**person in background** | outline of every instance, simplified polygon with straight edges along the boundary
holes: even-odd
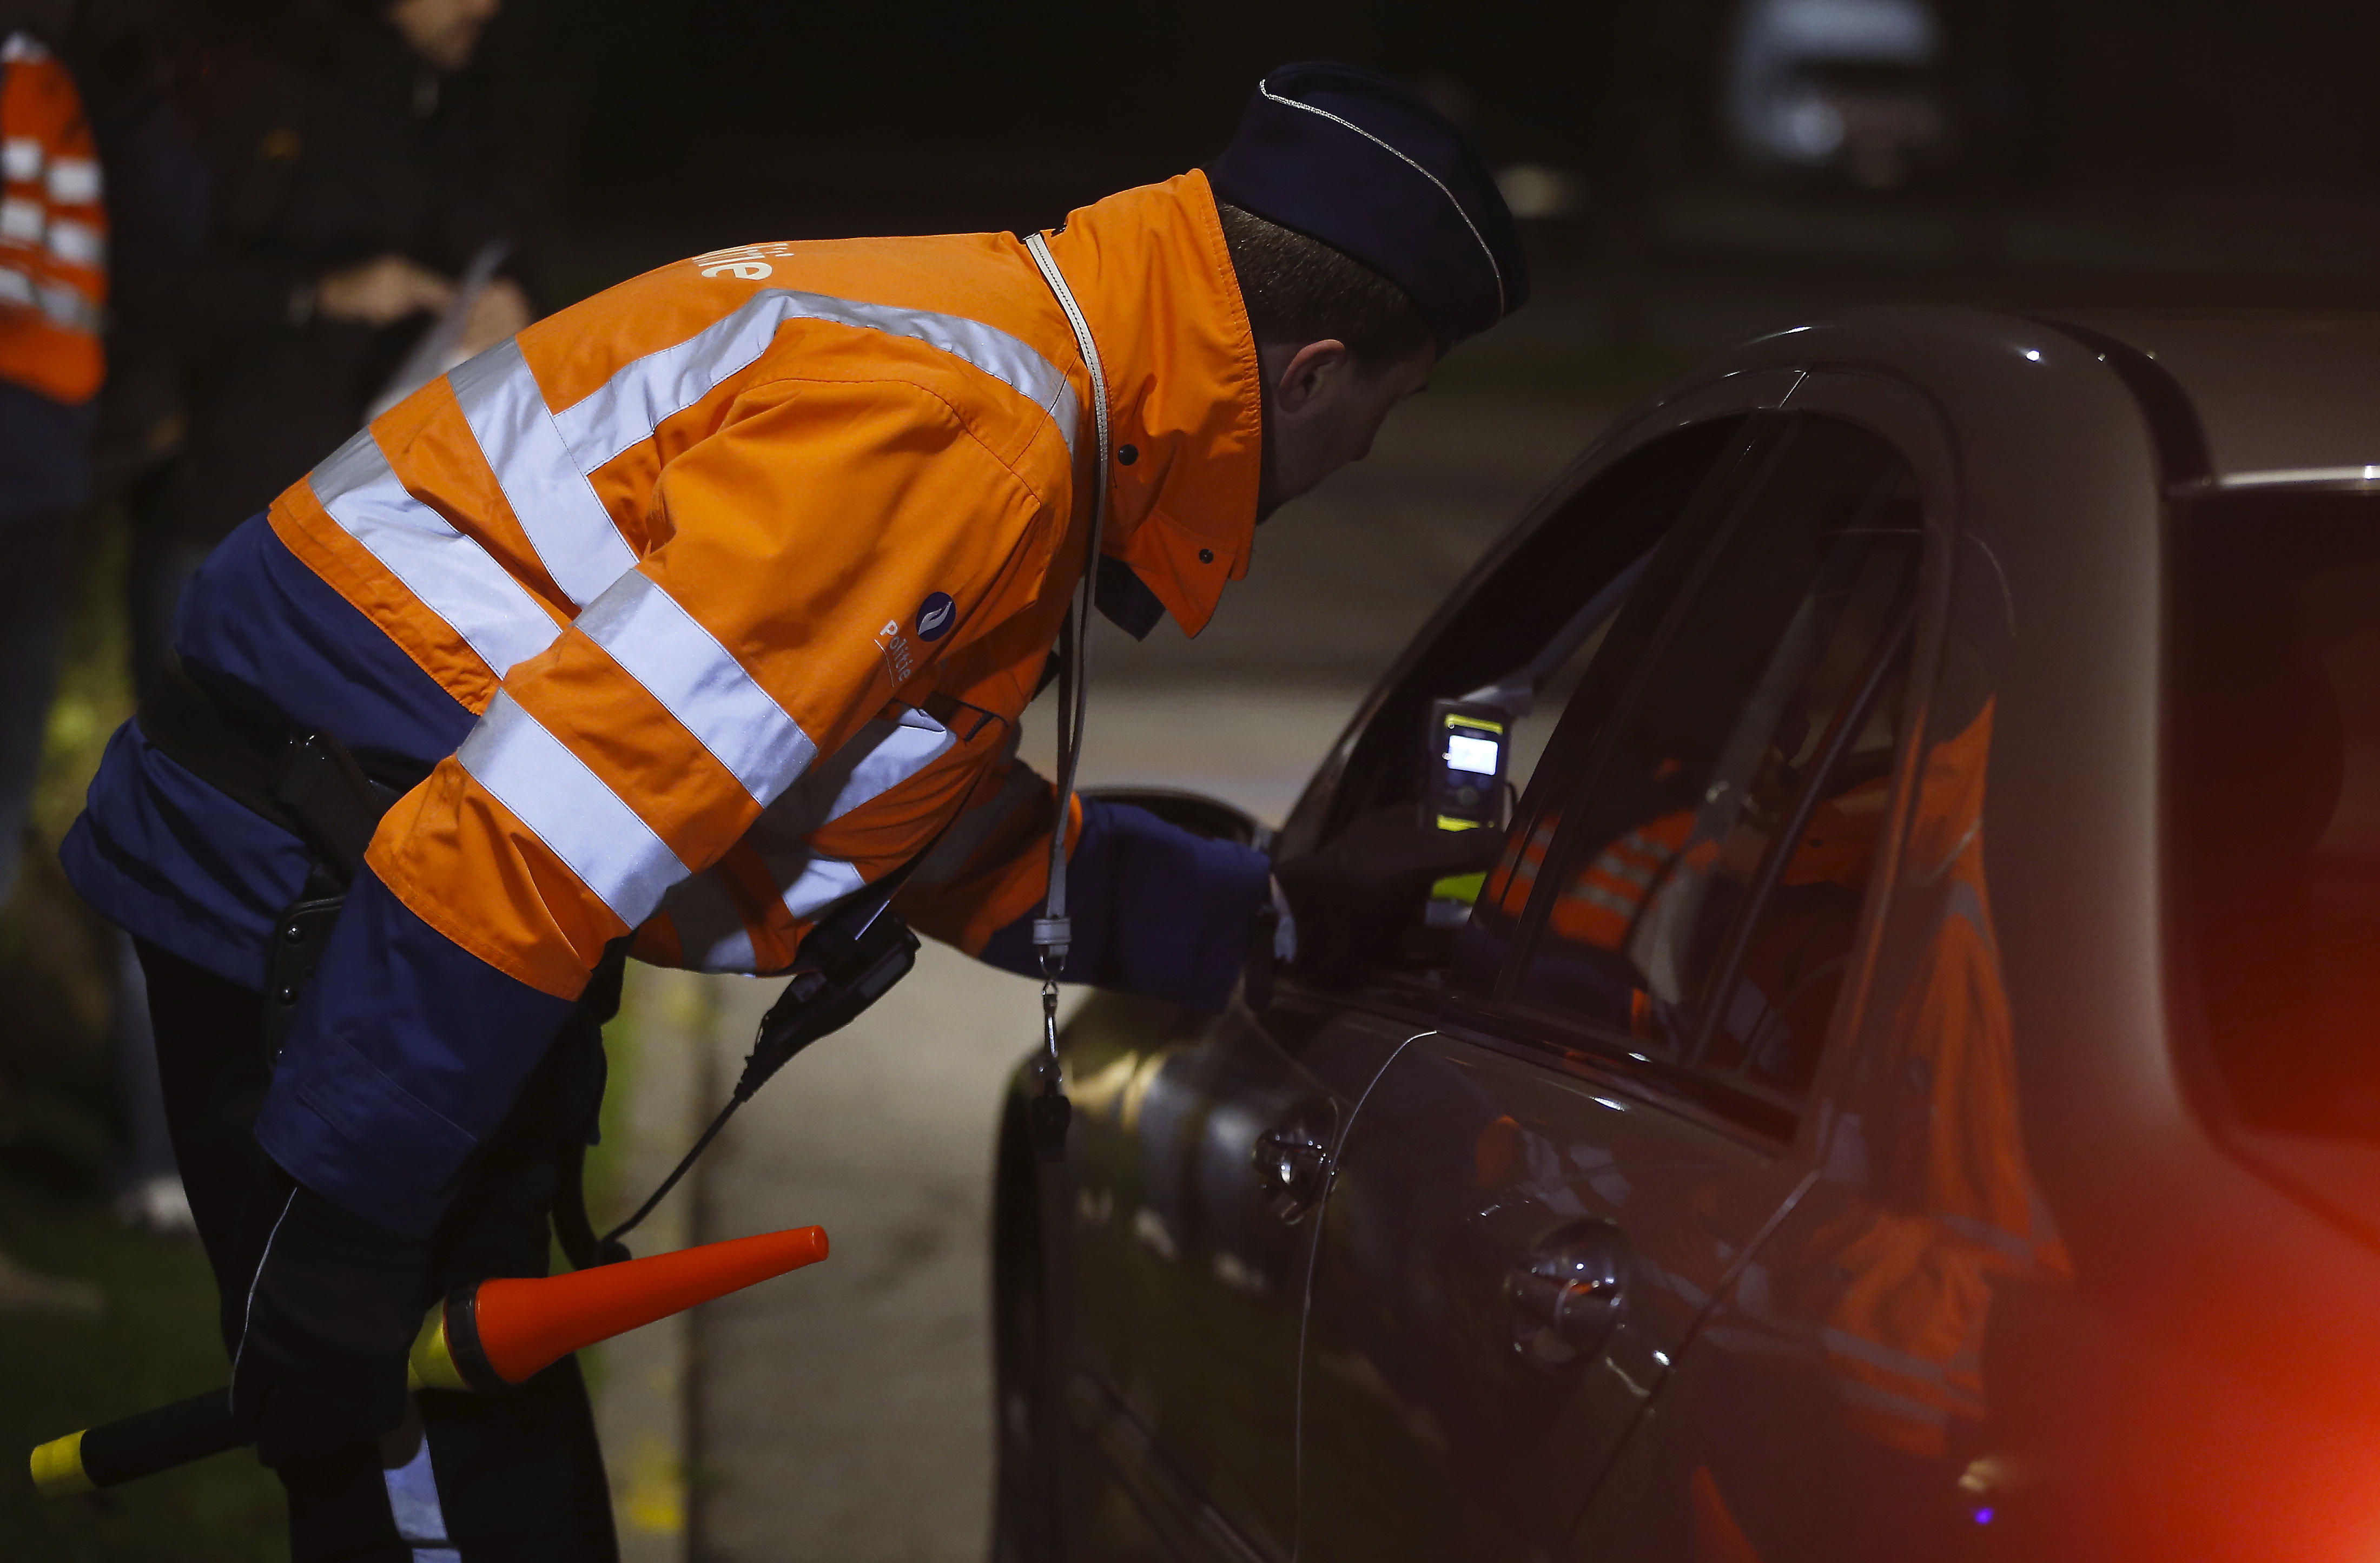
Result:
[[[0,572],[0,906],[15,895],[67,614],[81,554],[80,513],[92,497],[91,436],[104,369],[100,336],[107,290],[107,229],[99,162],[75,81],[40,37],[67,20],[63,5],[0,0],[0,543],[9,566]]]
[[[505,249],[502,269],[471,298],[455,348],[458,359],[507,337],[532,321],[528,178],[506,119],[508,94],[476,60],[502,0],[314,0],[266,41],[200,36],[178,70],[179,113],[208,190],[200,252],[142,292],[143,335],[170,349],[179,386],[179,451],[140,500],[132,577],[137,681],[148,686],[170,644],[182,588],[213,544],[360,426],[415,343],[457,303],[459,276],[493,243]]]
[[[61,645],[84,554],[95,486],[94,442],[107,368],[101,337],[109,291],[112,216],[93,122],[73,75],[43,39],[80,42],[73,5],[0,4],[0,539],[13,568],[0,574],[0,906],[14,898],[58,671]],[[145,991],[130,940],[115,935],[115,1039],[127,1142],[116,1207],[126,1219],[159,1231],[194,1229],[170,1144]]]

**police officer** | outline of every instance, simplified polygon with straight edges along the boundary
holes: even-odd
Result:
[[[786,971],[817,929],[890,884],[909,922],[993,963],[1034,972],[1052,833],[1062,824],[1071,898],[1064,975],[1220,1008],[1274,893],[1266,859],[1117,806],[1069,801],[1014,759],[1017,727],[1087,570],[1102,610],[1137,635],[1166,616],[1195,636],[1250,560],[1257,521],[1366,453],[1384,418],[1450,348],[1520,306],[1527,286],[1513,224],[1474,151],[1413,92],[1371,74],[1327,63],[1274,71],[1214,166],[1104,199],[1051,232],[747,245],[660,268],[529,327],[398,404],[230,536],[196,578],[183,612],[177,678],[115,737],[64,854],[78,887],[140,941],[184,1173],[222,1294],[235,1406],[287,1488],[298,1558],[393,1556],[426,1545],[503,1557],[610,1556],[608,1505],[582,1386],[567,1361],[505,1399],[405,1393],[403,1353],[426,1304],[460,1278],[543,1272],[560,1166],[592,1118],[588,1039],[620,955],[706,971]],[[1292,914],[1311,926],[1478,854],[1422,840],[1366,861],[1282,865]]]

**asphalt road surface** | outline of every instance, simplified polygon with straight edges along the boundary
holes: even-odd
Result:
[[[816,1221],[829,1228],[831,1262],[699,1311],[694,1325],[689,1543],[703,1563],[922,1563],[982,1557],[989,1528],[992,1428],[987,1319],[989,1178],[997,1105],[1007,1073],[1037,1040],[1036,986],[929,945],[914,974],[857,1024],[799,1058],[740,1115],[708,1159],[698,1198],[699,1233],[711,1239]],[[1577,450],[1602,420],[1595,407],[1436,396],[1398,413],[1370,461],[1268,523],[1250,579],[1232,587],[1211,629],[1194,645],[1165,626],[1139,647],[1111,634],[1094,646],[1095,689],[1083,770],[1086,785],[1131,781],[1196,788],[1279,821],[1375,676],[1523,502]],[[777,983],[720,980],[713,997],[711,1080],[731,1080]],[[1050,722],[1040,710],[1028,715],[1026,753],[1047,773]]]

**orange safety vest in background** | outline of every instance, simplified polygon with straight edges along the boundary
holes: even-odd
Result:
[[[609,941],[635,931],[640,957],[713,970],[782,971],[820,910],[917,854],[967,810],[899,903],[928,932],[972,951],[1039,898],[1050,803],[1048,787],[1010,765],[1016,729],[1086,562],[1091,392],[1066,314],[1016,238],[991,234],[747,246],[667,265],[556,314],[412,395],[275,501],[270,521],[280,540],[480,720],[466,742],[382,820],[367,861],[409,910],[479,959],[550,995],[576,996]],[[1114,431],[1107,543],[1195,634],[1228,580],[1245,574],[1252,543],[1260,449],[1257,353],[1207,181],[1196,172],[1099,201],[1050,240],[1104,358]]]
[[[63,65],[41,43],[19,31],[0,46],[0,377],[67,405],[80,405],[97,394],[105,373],[100,336],[106,296],[106,223],[100,163],[77,89]]]

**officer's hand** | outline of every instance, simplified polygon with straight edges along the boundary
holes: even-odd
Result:
[[[1282,940],[1294,969],[1327,979],[1344,972],[1367,951],[1385,959],[1400,929],[1409,925],[1429,885],[1441,877],[1484,871],[1494,864],[1502,844],[1502,833],[1488,828],[1449,833],[1421,826],[1410,803],[1362,814],[1320,851],[1276,863],[1273,875],[1287,903],[1294,938]]]
[[[407,1353],[427,1308],[427,1244],[395,1236],[300,1186],[276,1226],[249,1295],[231,1389],[234,1413],[256,1442],[261,1462],[277,1469],[298,1467],[346,1452],[397,1425],[406,1411]]]

